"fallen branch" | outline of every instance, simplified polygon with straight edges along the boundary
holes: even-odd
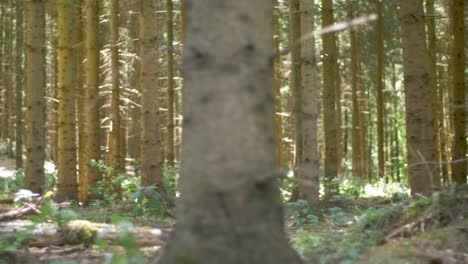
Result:
[[[4,222],[0,224],[0,237],[4,239],[11,240],[15,240],[15,234],[19,232],[25,232],[27,237],[24,242],[27,246],[40,247],[70,245],[79,245],[81,244],[90,245],[96,242],[97,234],[104,234],[103,239],[107,241],[109,245],[120,245],[119,237],[122,231],[120,227],[115,225],[96,223],[80,220],[76,220],[65,224],[60,230],[57,224],[51,223],[38,224],[31,228],[27,228],[33,226],[32,222],[26,221]],[[129,228],[129,233],[135,237],[135,244],[140,247],[161,246],[168,240],[171,230],[169,229],[164,229],[144,227]]]
[[[27,215],[36,215],[40,213],[40,210],[34,205],[30,204],[26,204],[26,205],[18,209],[9,211],[5,213],[0,214],[0,221],[6,221],[10,220],[19,219]]]

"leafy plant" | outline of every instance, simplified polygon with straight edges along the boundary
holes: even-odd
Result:
[[[151,213],[161,218],[164,217],[166,210],[170,205],[167,200],[166,197],[156,191],[156,186],[145,186],[143,187],[139,187],[137,191],[132,195],[132,199],[137,205],[133,211],[134,215],[139,217],[146,213]]]
[[[330,218],[331,218],[333,222],[340,224],[342,224],[347,221],[346,215],[347,215],[345,211],[340,207],[333,207],[328,209]]]
[[[175,166],[171,166],[165,165],[163,168],[163,180],[165,189],[167,192],[171,197],[175,197],[176,195],[177,182],[178,174],[178,168]]]
[[[307,200],[298,200],[295,202],[290,202],[285,205],[288,216],[294,220],[294,226],[299,228],[303,228],[305,226],[309,224],[317,224],[319,223],[319,219],[314,213]]]

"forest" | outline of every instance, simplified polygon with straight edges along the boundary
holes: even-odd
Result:
[[[416,263],[468,264],[468,114],[468,40],[468,4],[463,0],[97,0],[0,0],[0,263],[127,264],[138,263],[183,264]]]

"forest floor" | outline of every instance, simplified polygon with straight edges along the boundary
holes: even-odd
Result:
[[[446,264],[468,263],[468,187],[464,186],[457,188],[450,188],[445,192],[417,200],[401,197],[343,198],[325,209],[319,214],[314,214],[302,201],[286,204],[286,226],[291,242],[307,263],[442,263]],[[0,263],[81,263],[85,264],[112,263],[154,263],[162,246],[168,241],[175,219],[170,214],[163,217],[157,217],[152,213],[133,204],[125,203],[102,203],[96,202],[85,207],[71,203],[55,204],[46,197],[27,197],[28,193],[20,193],[21,202],[16,200],[7,189],[1,189],[0,194]],[[0,180],[15,177],[14,162],[0,157]],[[1,184],[3,188],[9,184]]]

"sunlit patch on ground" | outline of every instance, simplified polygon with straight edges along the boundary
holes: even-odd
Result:
[[[6,157],[0,157],[0,178],[8,178],[13,177],[16,173],[16,166],[15,161],[14,159],[10,159]],[[55,172],[56,169],[54,164],[50,162],[46,161],[44,165],[45,173],[51,173]]]

